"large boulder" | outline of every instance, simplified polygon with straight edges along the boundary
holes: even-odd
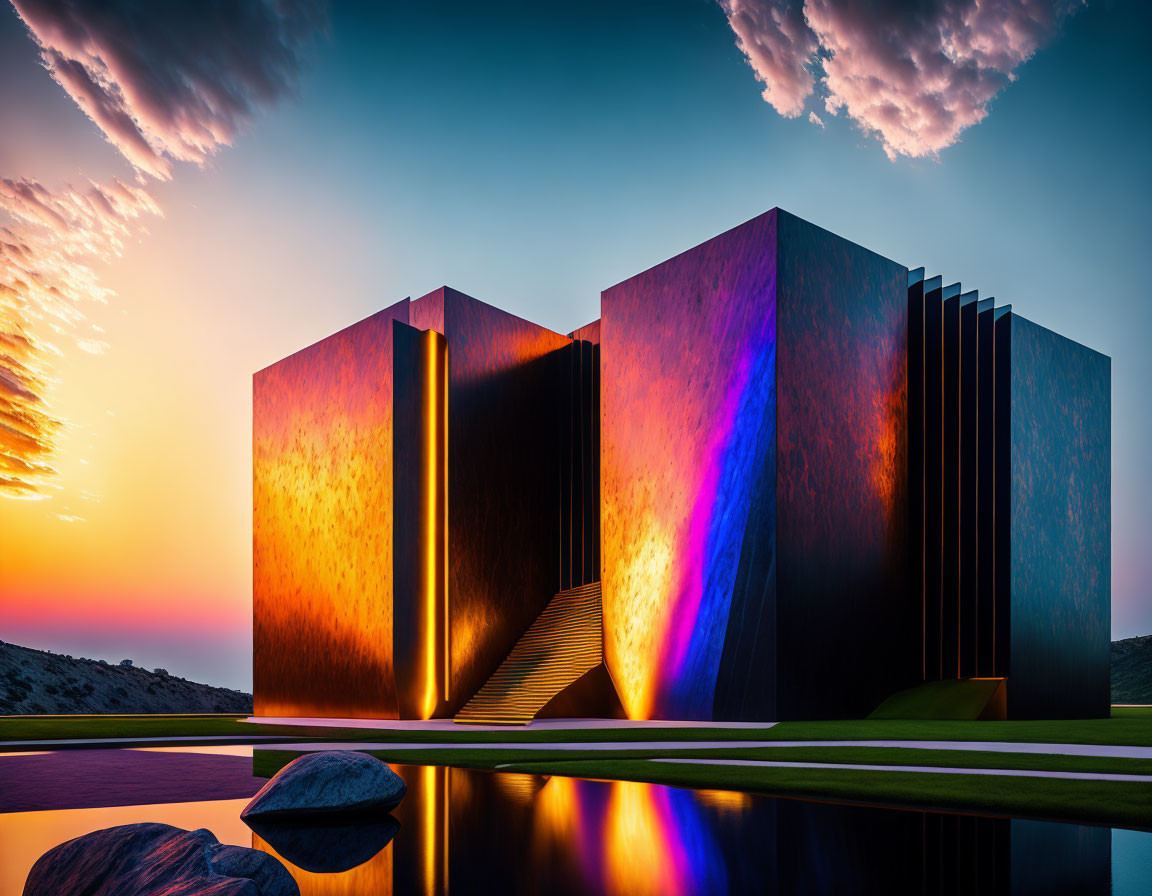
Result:
[[[188,831],[164,824],[146,823],[119,826],[90,833],[56,846],[38,859],[26,880],[23,896],[299,896],[299,888],[285,867],[274,857],[256,850],[221,845],[208,830]]]
[[[255,796],[241,814],[241,818],[266,820],[293,817],[385,812],[399,804],[406,792],[406,784],[387,764],[363,753],[344,751],[327,751],[302,755],[280,770]]]

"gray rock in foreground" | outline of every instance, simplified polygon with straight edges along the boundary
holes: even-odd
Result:
[[[24,896],[215,896],[299,896],[299,888],[285,867],[274,857],[261,851],[220,844],[212,833],[204,829],[189,831],[162,824],[148,823],[119,826],[90,833],[61,844],[40,857],[31,870],[23,891]]]
[[[256,795],[240,815],[245,819],[266,819],[387,811],[399,804],[406,792],[406,784],[385,763],[363,753],[347,751],[328,751],[304,755],[294,760],[278,772]]]

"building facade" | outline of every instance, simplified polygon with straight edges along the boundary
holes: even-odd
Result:
[[[416,301],[405,300],[258,373],[254,378],[254,654],[257,715],[525,721],[544,713],[711,721],[862,717],[899,690],[937,679],[1002,678],[1008,714],[1019,718],[1108,714],[1110,427],[1108,359],[954,286],[946,286],[783,211],[773,210],[602,292],[601,319],[562,336],[445,287]]]

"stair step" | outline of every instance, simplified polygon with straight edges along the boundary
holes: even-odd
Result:
[[[584,674],[603,662],[602,639],[602,618],[600,583],[593,583],[557,593],[513,648],[509,655],[497,670],[455,717],[456,722],[500,724],[526,724],[557,694]]]

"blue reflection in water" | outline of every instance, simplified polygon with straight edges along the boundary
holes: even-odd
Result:
[[[1152,891],[1152,833],[1119,829],[1114,829],[1111,833],[1112,863],[1112,896],[1144,896]]]
[[[1152,875],[1152,835],[1085,826],[781,800],[722,791],[693,791],[647,784],[397,766],[410,788],[407,799],[395,812],[401,827],[393,840],[365,864],[339,874],[317,874],[290,867],[305,896],[360,892],[407,894],[534,893],[623,896],[749,893],[810,894],[968,894],[1125,896],[1147,892]],[[255,837],[255,846],[272,849]]]

